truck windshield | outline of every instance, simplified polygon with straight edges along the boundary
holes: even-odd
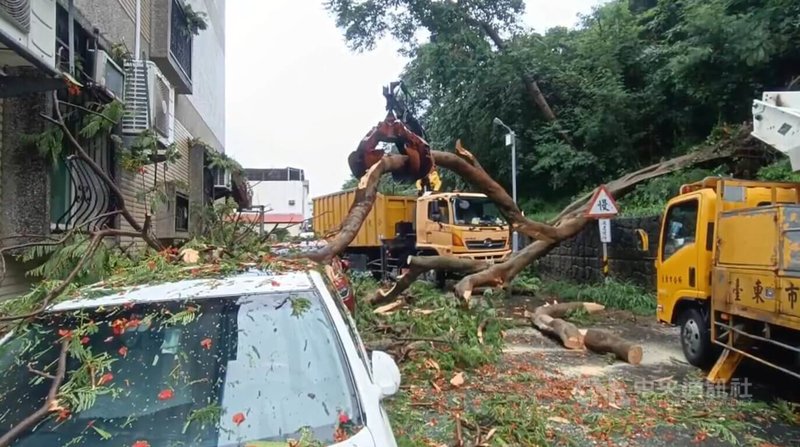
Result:
[[[482,226],[501,226],[506,224],[505,220],[494,203],[486,197],[457,196],[453,199],[454,217],[454,224],[459,225]]]
[[[6,431],[42,407],[56,371],[60,337],[72,338],[65,378],[59,392],[59,409],[21,435],[15,446],[198,446],[271,445],[308,431],[326,445],[334,442],[334,433],[340,414],[346,414],[358,427],[364,424],[340,343],[329,315],[319,296],[310,291],[293,294],[271,294],[221,299],[205,299],[193,304],[171,302],[140,304],[127,308],[109,308],[49,316],[29,326],[0,346],[0,430]]]
[[[695,199],[673,205],[668,211],[663,230],[664,234],[663,236],[664,242],[662,250],[662,260],[666,260],[681,248],[687,245],[695,243],[698,211],[698,201]]]

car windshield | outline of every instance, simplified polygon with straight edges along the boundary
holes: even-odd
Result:
[[[59,391],[58,410],[23,434],[14,446],[184,446],[285,445],[285,440],[311,432],[318,441],[331,444],[341,414],[347,415],[357,428],[364,424],[344,352],[329,314],[320,296],[311,291],[289,294],[267,294],[189,302],[149,303],[52,315],[33,323],[0,346],[0,431],[16,425],[43,405],[52,381],[47,377],[56,373],[60,337],[71,337],[66,377]]]
[[[457,196],[453,199],[454,217],[454,224],[459,225],[482,226],[499,226],[507,224],[505,220],[495,204],[486,197]]]

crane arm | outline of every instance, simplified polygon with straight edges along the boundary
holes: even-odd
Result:
[[[800,171],[800,91],[788,91],[786,92],[764,92],[761,100],[754,100],[752,109],[753,119],[753,128],[752,135],[789,157],[791,165],[793,171]]]

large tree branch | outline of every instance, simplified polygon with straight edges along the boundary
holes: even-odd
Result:
[[[65,279],[47,293],[38,307],[34,310],[27,313],[14,315],[0,316],[0,322],[4,322],[13,321],[35,317],[45,311],[53,300],[60,296],[75,279],[99,247],[105,237],[117,236],[136,237],[142,237],[142,233],[131,232],[113,229],[106,229],[90,233],[92,237],[86,251],[81,257]]]
[[[56,120],[46,115],[40,115],[44,118],[60,128],[81,160],[87,164],[94,174],[98,176],[109,189],[116,199],[118,208],[120,213],[126,221],[147,243],[152,248],[158,251],[163,249],[163,245],[149,234],[149,230],[144,232],[145,226],[136,220],[127,208],[124,196],[114,180],[102,168],[85,150],[69,128],[60,109],[61,102],[58,98],[58,93],[54,90],[53,97]]]
[[[493,266],[487,269],[465,277],[456,285],[456,294],[467,301],[475,288],[483,286],[500,286],[510,281],[524,268],[545,255],[561,241],[578,234],[590,220],[582,215],[591,196],[587,194],[576,201],[559,214],[554,226],[533,222],[533,227],[524,225],[531,221],[525,218],[519,230],[530,234],[523,230],[533,228],[545,237],[540,238],[520,251],[505,262]],[[647,180],[674,172],[687,167],[706,162],[728,159],[736,153],[749,138],[743,129],[742,134],[721,146],[712,146],[672,159],[652,165],[609,182],[606,186],[613,196],[618,198],[629,192],[637,185]],[[488,197],[490,191],[485,191]],[[474,186],[480,187],[480,183]]]
[[[454,172],[474,187],[482,192],[496,204],[503,214],[517,231],[537,240],[554,241],[563,239],[566,234],[563,229],[543,223],[537,222],[526,218],[506,190],[486,173],[471,153],[461,145],[460,140],[456,143],[456,153],[437,151],[431,151],[437,165],[444,167]]]
[[[335,256],[342,251],[353,241],[372,208],[377,197],[379,180],[384,173],[403,169],[408,158],[401,155],[386,155],[369,169],[360,180],[355,192],[355,198],[339,232],[331,239],[327,245],[320,249],[304,256],[314,261],[322,263],[328,263]]]
[[[420,275],[432,270],[437,270],[462,273],[467,274],[474,273],[486,268],[490,265],[484,261],[446,256],[409,256],[408,263],[409,270],[398,278],[394,285],[388,290],[378,290],[374,296],[369,300],[372,305],[376,305],[392,301],[415,282]]]
[[[66,375],[66,367],[69,344],[69,339],[64,339],[61,343],[61,348],[57,363],[57,370],[55,376],[53,376],[51,385],[46,399],[43,405],[33,413],[14,426],[0,438],[0,447],[7,447],[23,433],[35,425],[53,411],[53,408],[57,406],[57,401],[58,391]]]

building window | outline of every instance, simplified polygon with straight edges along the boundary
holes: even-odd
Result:
[[[180,193],[176,193],[175,204],[175,232],[189,232],[189,200],[187,196]]]
[[[289,200],[288,202],[289,206],[295,206],[295,202],[296,204],[295,200]]]

